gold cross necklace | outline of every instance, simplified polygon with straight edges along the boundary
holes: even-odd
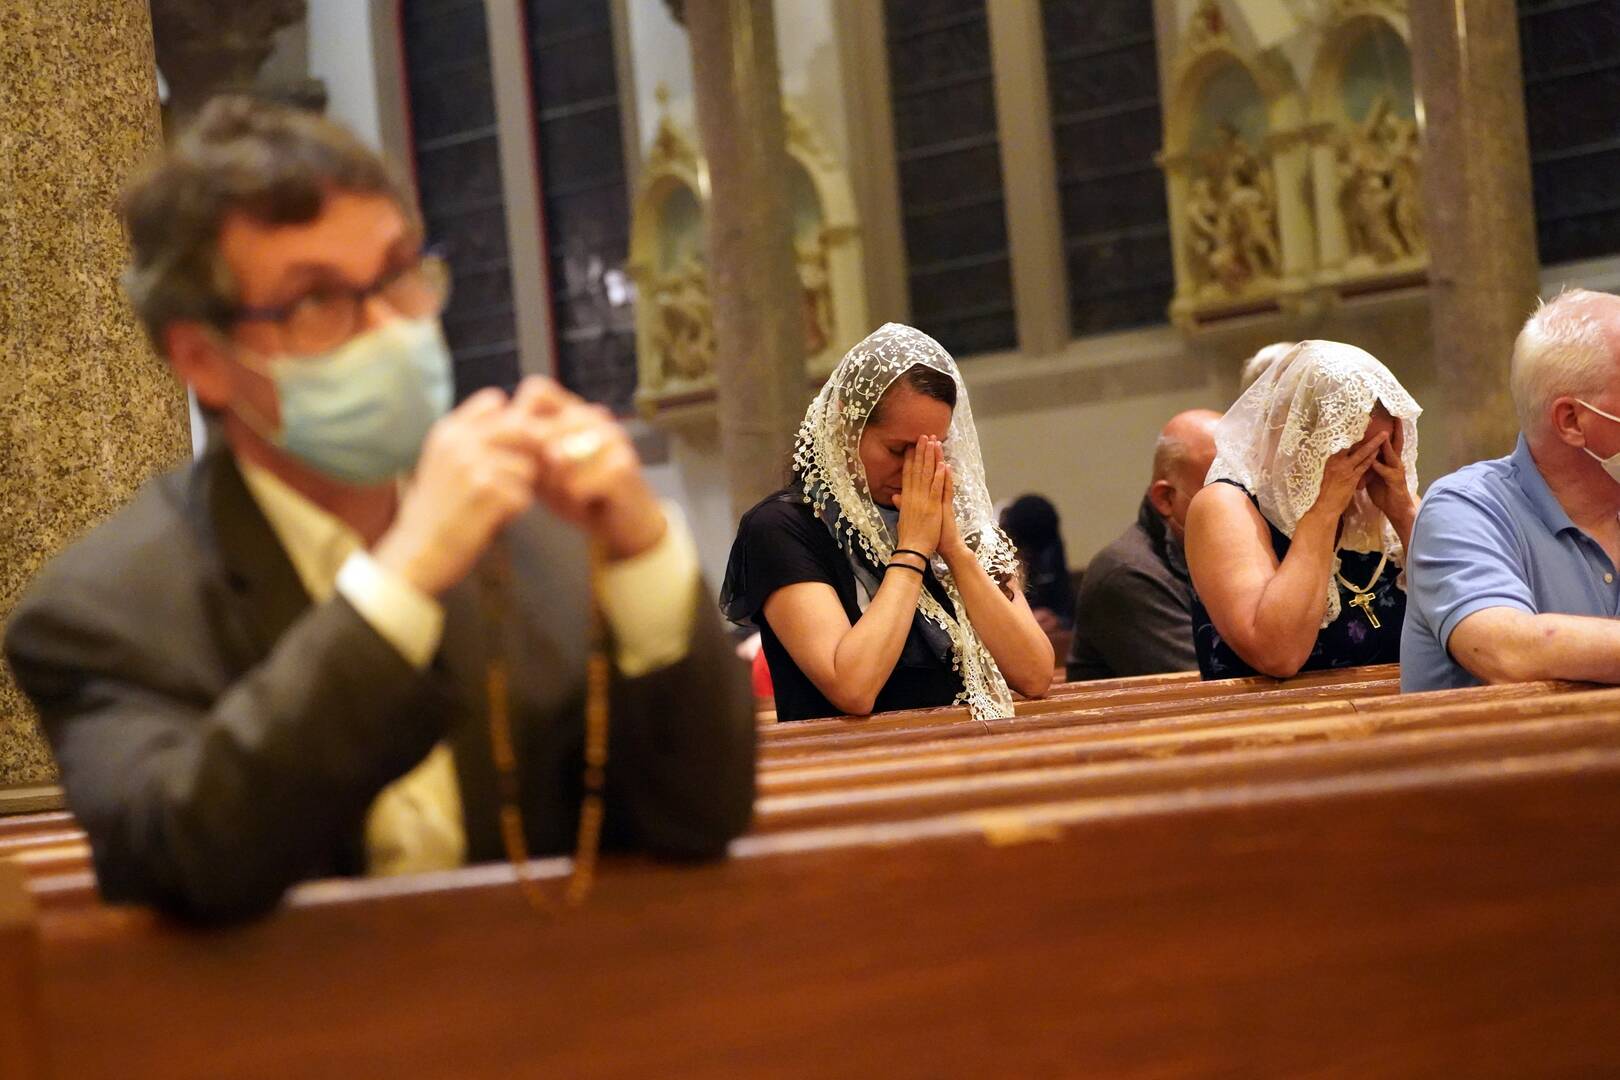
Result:
[[[1382,624],[1372,609],[1375,597],[1375,589],[1387,564],[1389,552],[1385,549],[1373,575],[1365,587],[1358,587],[1346,579],[1340,570],[1335,572],[1336,580],[1352,593],[1353,597],[1349,602],[1352,607],[1359,608],[1366,617],[1373,629],[1380,629]]]

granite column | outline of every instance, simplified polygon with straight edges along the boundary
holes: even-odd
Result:
[[[785,135],[772,0],[692,0],[683,6],[692,51],[697,119],[711,187],[707,225],[709,267],[716,341],[719,425],[733,515],[737,515],[781,484],[794,431],[806,404],[803,302],[795,265]]]
[[[184,459],[189,447],[185,397],[149,346],[117,283],[127,250],[116,214],[117,195],[129,175],[161,141],[151,25],[147,0],[52,0],[48,3],[0,3],[0,464],[0,618],[5,617],[36,570],[57,551],[129,498],[151,473]],[[50,781],[55,770],[25,701],[7,673],[0,673],[0,789]]]
[[[1424,476],[1431,479],[1473,461],[1510,452],[1517,428],[1508,387],[1509,362],[1516,333],[1538,300],[1539,275],[1516,12],[1513,0],[1428,0],[1410,5],[1415,80],[1423,112],[1423,205],[1429,250],[1434,353],[1439,386],[1451,436],[1446,446],[1424,447]]]

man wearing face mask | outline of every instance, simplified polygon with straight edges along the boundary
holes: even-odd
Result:
[[[1155,446],[1151,482],[1140,507],[1136,523],[1094,556],[1086,571],[1076,602],[1075,631],[1067,663],[1067,678],[1072,681],[1195,670],[1199,667],[1192,632],[1192,589],[1182,548],[1188,504],[1202,486],[1215,454],[1214,428],[1221,414],[1203,408],[1178,413],[1165,424]]]
[[[1426,690],[1487,683],[1558,679],[1620,684],[1620,438],[1620,296],[1574,289],[1548,302],[1529,318],[1514,347],[1510,385],[1522,432],[1509,457],[1473,464],[1434,483],[1420,508],[1413,531],[1407,569],[1408,612],[1401,645],[1402,690]]]
[[[208,449],[194,464],[149,483],[130,505],[46,567],[16,610],[5,641],[9,662],[42,716],[71,807],[89,834],[103,896],[218,920],[272,907],[290,884],[318,876],[427,870],[502,857],[503,789],[491,751],[490,709],[509,714],[517,762],[507,770],[532,853],[568,851],[581,810],[589,589],[587,548],[598,551],[597,590],[613,668],[603,842],[683,856],[714,854],[747,825],[752,804],[754,728],[746,682],[702,596],[694,549],[679,512],[652,497],[628,438],[609,416],[543,379],[527,379],[512,396],[484,389],[453,410],[450,361],[438,320],[449,288],[446,265],[423,247],[418,216],[379,158],[342,129],[316,116],[242,99],[219,99],[127,194],[124,210],[134,254],[125,285],[156,346],[211,417]],[[497,707],[493,660],[507,684]]]

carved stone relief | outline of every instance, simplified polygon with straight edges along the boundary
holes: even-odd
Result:
[[[1224,320],[1275,311],[1320,310],[1346,296],[1422,285],[1427,257],[1421,201],[1422,150],[1413,97],[1405,6],[1402,0],[1323,0],[1312,23],[1309,93],[1301,89],[1293,59],[1276,49],[1258,52],[1239,44],[1214,0],[1204,0],[1187,23],[1172,69],[1174,91],[1165,114],[1165,148],[1158,159],[1167,176],[1176,249],[1176,293],[1170,309],[1172,322],[1190,332]]]
[[[1421,166],[1416,122],[1393,112],[1386,98],[1380,100],[1361,124],[1349,126],[1338,134],[1337,160],[1341,184],[1340,201],[1352,258],[1385,264],[1424,253],[1419,187]]]
[[[657,277],[650,298],[655,313],[651,341],[655,354],[660,360],[665,380],[697,381],[714,373],[715,349],[712,312],[707,267],[694,255],[689,255],[678,267]]]
[[[646,160],[633,212],[630,269],[638,291],[638,399],[646,409],[657,410],[669,402],[688,402],[713,390],[715,343],[703,221],[707,196],[706,166],[690,132],[669,113],[667,92],[658,96],[664,111]],[[839,165],[799,108],[788,101],[783,107],[791,164],[795,262],[799,278],[808,374],[817,378],[831,369],[840,350],[865,333],[864,288],[852,191]]]
[[[1191,178],[1185,214],[1185,235],[1189,250],[1189,264],[1200,292],[1221,291],[1236,295],[1257,281],[1281,276],[1276,193],[1269,162],[1262,159],[1232,127],[1222,127],[1217,146],[1203,156]]]

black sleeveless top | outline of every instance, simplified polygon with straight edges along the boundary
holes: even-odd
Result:
[[[1397,662],[1407,596],[1397,583],[1402,568],[1391,558],[1374,586],[1370,613],[1349,603],[1357,595],[1336,580],[1341,610],[1336,620],[1320,630],[1315,644],[1301,671],[1308,671]],[[1192,610],[1194,643],[1203,679],[1221,679],[1259,674],[1220,636],[1202,602],[1195,593]],[[1382,553],[1340,552],[1340,576],[1364,590],[1382,557]],[[1286,557],[1291,541],[1268,521],[1273,550],[1279,562]],[[1231,480],[1217,480],[1240,488],[1254,501],[1253,495]]]
[[[847,557],[796,486],[772,494],[742,517],[722,588],[721,610],[734,622],[754,625],[759,631],[774,690],[778,720],[787,721],[834,716],[841,714],[792,659],[764,615],[764,603],[775,590],[797,582],[820,581],[833,587],[852,626],[861,616],[856,577]],[[897,664],[875,700],[874,712],[950,705],[963,688],[962,676],[930,648],[920,625],[923,616],[918,612]],[[923,584],[950,611],[951,600],[930,568]]]

